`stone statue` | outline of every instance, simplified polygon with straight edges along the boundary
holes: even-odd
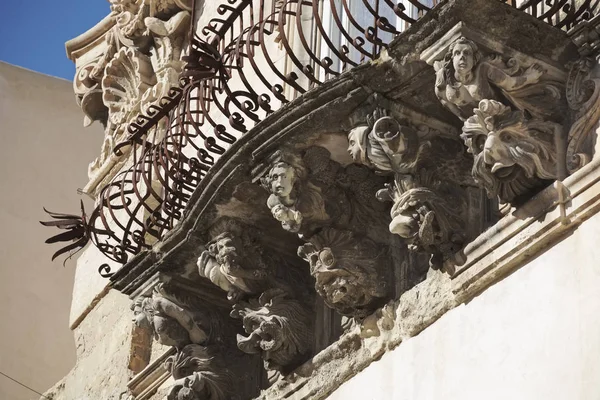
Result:
[[[278,152],[267,173],[261,180],[262,185],[271,193],[267,201],[267,205],[276,219],[281,222],[283,228],[288,231],[296,233],[311,228],[303,226],[318,221],[323,221],[328,219],[320,189],[308,180],[306,168],[299,157],[292,153]]]
[[[562,135],[562,127],[558,124],[537,119],[526,119],[522,111],[515,111],[495,100],[482,100],[474,111],[475,115],[469,118],[464,124],[462,137],[474,158],[472,173],[477,182],[486,189],[490,197],[498,196],[502,202],[518,202],[520,196],[541,185],[543,181],[556,179],[557,158],[555,144],[555,140]]]
[[[305,360],[312,348],[313,340],[313,327],[311,307],[291,297],[284,291],[280,289],[268,289],[257,299],[252,299],[235,304],[231,313],[232,317],[242,319],[244,328],[248,336],[238,335],[238,348],[247,354],[260,354],[265,362],[265,367],[270,370],[275,370],[285,374]]]
[[[181,348],[190,343],[201,344],[207,340],[206,332],[202,325],[206,323],[204,314],[198,309],[180,299],[166,288],[164,284],[157,284],[151,296],[147,297],[142,296],[137,298],[131,306],[134,316],[133,321],[136,325],[149,327],[153,330],[156,340],[161,344]]]
[[[486,99],[499,101],[507,105],[511,104],[518,109],[527,110],[530,114],[541,118],[553,112],[553,107],[548,108],[548,100],[560,98],[560,92],[555,86],[548,84],[538,84],[544,71],[538,64],[534,64],[521,73],[516,59],[510,59],[504,67],[499,57],[485,59],[474,42],[464,37],[461,37],[451,44],[442,62],[435,62],[436,75],[435,92],[441,103],[463,121],[473,115],[473,110],[481,100]]]
[[[342,314],[362,318],[369,314],[386,302],[390,294],[391,264],[385,250],[379,245],[367,238],[358,238],[350,231],[343,231],[332,228],[327,228],[310,238],[309,242],[298,249],[298,255],[309,262],[311,274],[315,279],[315,289],[323,298],[327,305]]]

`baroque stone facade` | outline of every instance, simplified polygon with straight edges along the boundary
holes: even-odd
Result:
[[[118,271],[110,271],[110,288],[131,297],[136,338],[136,348],[158,356],[134,356],[143,366],[126,385],[130,399],[212,399],[289,398],[323,398],[382,354],[425,328],[447,311],[467,301],[558,237],[559,233],[531,245],[516,262],[480,265],[477,260],[502,252],[503,227],[559,210],[557,221],[567,227],[567,204],[575,198],[571,188],[594,159],[595,127],[598,122],[598,69],[589,40],[580,30],[571,35],[512,6],[488,0],[442,2],[373,55],[373,62],[335,72],[330,56],[281,75],[269,51],[292,58],[303,52],[298,43],[306,44],[300,21],[290,42],[291,16],[302,15],[289,1],[259,3],[273,12],[267,17],[232,1],[213,8],[202,1],[111,1],[113,16],[86,39],[94,50],[81,51],[75,85],[87,123],[97,119],[106,126],[104,151],[92,168],[87,192],[97,195],[108,180],[121,191],[100,197],[92,218],[102,218],[105,228],[90,224],[86,230],[102,253],[118,261],[117,250],[136,253]],[[207,21],[211,11],[230,18],[265,17],[258,27],[237,31],[226,18]],[[270,94],[253,95],[253,84],[265,83],[267,71],[275,71],[285,84],[268,84]],[[120,244],[111,244],[113,226],[126,232]],[[352,51],[341,45],[340,66],[351,60]],[[120,217],[125,214],[141,228],[123,228]],[[340,362],[339,376],[322,384]],[[225,46],[226,35],[242,35]],[[324,41],[333,55],[340,49]],[[530,214],[537,204],[545,211]],[[244,58],[247,67],[233,67]],[[231,134],[233,129],[244,133],[238,138]],[[112,233],[104,244],[98,238]],[[288,102],[290,90],[298,97]],[[356,51],[365,49],[355,40]],[[131,251],[132,240],[140,251]]]

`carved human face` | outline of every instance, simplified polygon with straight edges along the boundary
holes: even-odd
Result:
[[[290,196],[293,190],[295,179],[295,174],[294,170],[291,166],[283,164],[279,164],[271,169],[269,176],[271,192],[278,197],[282,198],[286,198]]]
[[[457,74],[461,75],[465,75],[471,71],[474,66],[474,55],[473,48],[468,44],[463,43],[459,43],[454,46],[452,53],[452,58],[453,66]]]
[[[348,136],[348,140],[349,144],[347,150],[354,162],[359,163],[363,162],[364,154],[364,150],[362,145],[364,138],[368,131],[368,126],[359,126],[354,128],[349,132]]]
[[[525,119],[522,113],[512,111],[507,107],[497,102],[485,100],[481,102],[478,110],[482,117],[474,116],[467,120],[463,128],[463,138],[474,157],[473,175],[477,182],[486,189],[491,197],[499,196],[502,202],[510,202],[537,186],[544,180],[555,178],[556,153],[554,142],[556,124],[533,120],[529,121]]]

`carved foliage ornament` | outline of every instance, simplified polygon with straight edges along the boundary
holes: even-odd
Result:
[[[600,79],[592,76],[592,70],[594,65],[598,65],[591,59],[583,58],[572,64],[567,83],[567,99],[571,110],[574,115],[574,121],[570,129],[568,136],[568,142],[566,158],[568,172],[572,173],[582,167],[590,161],[593,155],[594,137],[591,133],[594,132],[594,127],[600,118]]]
[[[259,298],[240,302],[234,305],[231,316],[242,320],[247,336],[238,335],[238,348],[247,354],[260,354],[264,360],[266,369],[280,371],[284,374],[305,360],[312,350],[313,334],[312,313],[309,307],[295,299],[281,289],[268,289]]]
[[[310,265],[311,274],[315,279],[315,289],[323,298],[327,305],[342,314],[362,318],[369,314],[382,305],[389,297],[392,265],[386,251],[379,245],[367,238],[358,238],[350,231],[342,231],[331,228],[327,228],[309,239],[310,243],[305,244],[298,249],[298,255],[307,261]]]
[[[544,180],[556,179],[557,162],[555,141],[562,133],[562,127],[557,124],[536,119],[527,119],[522,111],[516,111],[494,100],[482,100],[474,111],[474,115],[465,122],[462,136],[469,150],[474,155],[473,175],[477,182],[486,189],[490,197],[498,196],[502,202],[518,201],[518,197],[543,184]]]

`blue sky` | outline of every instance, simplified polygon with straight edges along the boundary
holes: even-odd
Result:
[[[0,60],[57,77],[72,80],[75,73],[75,68],[73,62],[67,58],[64,43],[68,40],[75,37],[91,28],[110,12],[108,0],[0,0]]]

